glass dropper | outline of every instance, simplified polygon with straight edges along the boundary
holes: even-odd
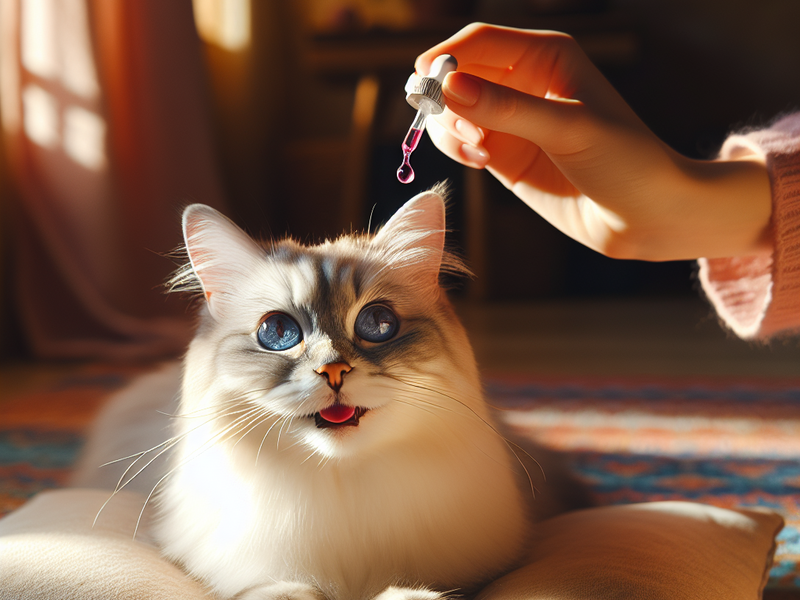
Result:
[[[414,179],[414,172],[409,162],[411,153],[415,150],[420,140],[428,116],[443,113],[445,103],[441,87],[445,75],[457,69],[457,61],[453,56],[445,54],[437,57],[431,65],[429,76],[420,77],[413,73],[406,85],[406,100],[413,107],[417,109],[417,113],[402,144],[403,162],[397,171],[398,180],[403,183],[411,183]]]
[[[397,176],[399,181],[405,184],[410,183],[414,180],[415,175],[409,161],[411,153],[416,149],[424,130],[427,117],[432,113],[432,107],[434,103],[430,100],[424,97],[419,103],[419,108],[415,117],[402,144],[403,157],[403,161],[397,172]]]

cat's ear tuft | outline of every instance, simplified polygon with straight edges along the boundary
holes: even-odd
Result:
[[[243,279],[251,277],[259,259],[263,255],[263,251],[247,234],[221,213],[210,207],[200,204],[192,204],[183,211],[182,225],[185,245],[190,262],[187,268],[187,277],[193,275],[200,287],[194,286],[195,291],[201,291],[207,302],[212,313],[216,318],[221,315],[231,295]]]
[[[412,267],[419,271],[424,281],[438,285],[438,277],[442,264],[446,230],[446,214],[444,198],[435,189],[415,196],[399,209],[373,239],[372,243],[385,249],[391,262],[397,267]]]
[[[442,246],[445,229],[445,206],[443,197],[435,191],[428,191],[419,194],[405,203],[380,230],[375,239],[380,243],[381,239],[400,236],[409,231],[425,231],[442,234]]]

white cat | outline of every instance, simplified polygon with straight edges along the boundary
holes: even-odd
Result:
[[[484,399],[471,346],[438,280],[443,271],[463,272],[462,264],[445,250],[445,205],[438,189],[413,198],[375,235],[352,235],[308,247],[289,240],[263,245],[255,242],[222,215],[207,206],[192,205],[184,212],[183,229],[190,262],[173,280],[174,288],[202,293],[199,327],[186,356],[170,461],[157,493],[155,535],[165,554],[224,598],[349,600],[437,598],[449,592],[467,593],[521,563],[531,542],[540,501],[531,503],[537,466],[499,433]]]

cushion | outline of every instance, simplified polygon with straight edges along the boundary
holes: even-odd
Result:
[[[109,490],[66,489],[41,493],[17,510],[0,520],[0,582],[0,600],[93,600],[104,599],[127,600],[195,600],[208,597],[201,585],[188,577],[176,566],[162,558],[147,534],[146,523],[133,538],[139,513],[144,503],[144,496],[130,492],[121,492],[104,508],[93,527],[93,521],[110,494]]]
[[[569,600],[617,598],[732,600],[758,598],[765,582],[774,549],[774,539],[782,524],[781,517],[768,511],[730,510],[683,502],[658,502],[643,504],[603,507],[569,513],[543,522],[530,564],[490,584],[479,596],[480,600]],[[0,521],[0,564],[2,568],[1,600],[69,600],[105,598],[124,600],[192,600],[210,597],[200,584],[162,558],[148,535],[147,523],[143,521],[134,540],[133,533],[145,497],[134,492],[121,492],[103,509],[94,528],[92,522],[109,495],[107,490],[67,489],[42,493]]]
[[[599,508],[572,512],[544,522],[529,565],[507,575],[487,587],[476,600],[612,599],[639,600],[755,600],[761,597],[775,550],[775,537],[783,525],[782,517],[770,511],[751,509],[730,510],[688,502],[653,502]]]

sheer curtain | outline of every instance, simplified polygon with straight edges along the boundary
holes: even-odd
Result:
[[[180,245],[180,211],[188,203],[201,202],[224,209],[224,198],[212,139],[207,87],[200,46],[193,18],[191,0],[0,0],[0,110],[11,175],[18,193],[13,218],[14,285],[21,328],[34,354],[40,357],[148,358],[181,352],[191,332],[184,299],[164,296],[161,285],[175,265],[163,255]]]

